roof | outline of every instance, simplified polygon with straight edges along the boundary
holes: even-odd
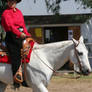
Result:
[[[90,18],[92,15],[92,14],[75,14],[71,15],[53,15],[39,16],[24,16],[24,17],[26,24],[34,25],[38,25],[39,23],[39,25],[48,24],[73,24],[78,23],[76,24],[81,23],[81,24],[85,22],[86,22],[86,20]]]
[[[86,20],[90,18],[92,15],[92,14],[88,13],[90,14],[80,14],[66,15],[52,15],[38,16],[24,16],[24,17],[26,24],[33,25],[43,25],[56,24],[54,25],[59,24],[81,24],[85,22],[86,22]],[[0,20],[1,22],[1,18]]]

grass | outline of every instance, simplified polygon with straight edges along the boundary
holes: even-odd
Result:
[[[64,74],[60,76],[54,76],[52,77],[52,81],[59,83],[60,82],[72,82],[70,81],[75,82],[92,82],[92,72],[90,75],[86,76],[81,75],[79,76],[78,74],[75,76],[73,75],[75,74],[69,74],[65,75],[67,74],[64,75]],[[79,78],[74,78],[77,76],[78,77],[78,76],[80,77]]]

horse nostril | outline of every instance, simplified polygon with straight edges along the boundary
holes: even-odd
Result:
[[[89,70],[87,68],[86,72],[89,73]]]
[[[85,75],[89,75],[90,71],[88,69],[84,71],[81,72]]]
[[[86,74],[87,75],[91,72],[87,69],[85,72]]]

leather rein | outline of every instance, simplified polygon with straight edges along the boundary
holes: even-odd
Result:
[[[72,40],[74,44],[74,48],[76,57],[78,61],[80,71],[82,71],[82,68],[80,60],[78,54],[76,47],[79,45],[79,41],[77,45],[76,46],[73,40]],[[47,64],[41,59],[42,58],[38,56],[34,50],[33,48],[33,51],[37,57],[41,60],[41,62],[45,65],[56,74],[58,72],[55,70]],[[75,78],[79,78],[79,76],[76,76]],[[70,77],[66,77],[64,78],[68,78]],[[75,77],[71,77],[73,78]],[[36,48],[35,47],[35,49],[36,49]]]
[[[78,63],[80,71],[82,71],[82,69],[81,62],[79,58],[77,49],[76,48],[79,44],[79,40],[77,46],[73,40],[72,40],[74,44],[74,47],[75,53]]]

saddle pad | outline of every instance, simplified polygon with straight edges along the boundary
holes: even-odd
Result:
[[[11,62],[10,57],[6,55],[0,54],[0,63],[4,63],[11,64]],[[29,52],[29,53],[25,59],[27,64],[28,63],[29,63],[30,58],[33,46],[34,46],[34,41],[32,41],[30,42],[31,48]],[[24,63],[24,60],[21,61]]]
[[[0,55],[0,63],[5,63],[10,64],[11,62],[9,56],[5,55]]]

